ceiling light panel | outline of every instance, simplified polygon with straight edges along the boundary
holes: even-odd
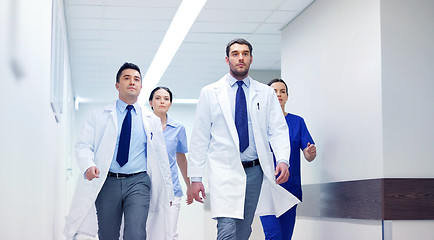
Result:
[[[272,11],[257,10],[243,10],[221,9],[204,9],[198,17],[196,22],[229,22],[233,23],[235,22],[239,23],[262,22],[268,18]]]
[[[218,9],[228,9],[235,10],[233,9],[242,10],[247,10],[245,9],[254,10],[273,10],[278,8],[286,0],[272,0],[262,1],[264,0],[256,1],[258,0],[250,1],[246,1],[220,0],[217,0],[213,1],[208,1],[204,8],[205,9],[213,8]]]

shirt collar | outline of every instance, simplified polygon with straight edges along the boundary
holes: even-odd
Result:
[[[176,122],[174,120],[173,121],[171,117],[170,119],[167,113],[166,116],[166,126],[176,127],[175,124],[176,126]]]
[[[235,83],[236,85],[237,80],[238,79],[236,79],[230,74],[228,74],[227,81],[231,87],[233,87]],[[247,87],[251,86],[250,85],[250,77],[248,76],[242,80]]]
[[[121,113],[125,113],[126,109],[126,108],[128,104],[123,101],[119,99],[118,99],[116,103],[116,105],[118,109]],[[138,102],[135,102],[133,105],[133,112],[137,113],[137,109],[140,109],[139,106]]]

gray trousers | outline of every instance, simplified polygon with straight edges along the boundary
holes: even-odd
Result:
[[[263,179],[263,173],[261,167],[258,165],[253,167],[247,168],[244,169],[247,177],[246,191],[244,207],[244,219],[237,219],[233,218],[221,217],[217,218],[217,240],[248,240],[252,231],[251,226],[257,206]]]
[[[140,174],[120,179],[108,176],[96,200],[95,204],[97,212],[98,226],[98,235],[100,240],[119,240],[122,215],[124,215],[124,230],[123,237],[127,240],[146,240],[146,223],[149,211],[150,195],[151,182],[149,176],[145,173]]]

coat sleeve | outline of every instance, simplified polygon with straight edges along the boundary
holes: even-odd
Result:
[[[84,125],[81,133],[79,136],[75,145],[75,153],[78,166],[80,170],[80,173],[84,174],[87,169],[92,166],[96,166],[94,160],[95,154],[96,118],[96,111],[94,111]]]
[[[209,97],[210,91],[206,88],[202,88],[199,99],[197,104],[194,124],[191,137],[190,144],[188,162],[188,177],[203,177],[204,170],[208,149],[210,143],[211,137],[211,129],[212,125],[209,106]]]
[[[269,109],[270,113],[269,114],[270,118],[268,126],[269,142],[272,148],[277,161],[284,159],[289,165],[290,147],[290,142],[288,128],[281,107],[275,94],[273,90],[269,88],[268,96],[270,104],[269,105]]]

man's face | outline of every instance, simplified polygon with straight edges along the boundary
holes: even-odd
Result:
[[[252,57],[250,53],[249,47],[247,45],[235,43],[236,44],[231,45],[229,51],[229,55],[230,56],[226,57],[226,61],[230,68],[230,72],[232,76],[239,80],[243,79],[243,78],[247,77],[250,66],[252,62]]]
[[[121,76],[119,80],[120,81],[116,83],[116,88],[119,92],[119,97],[121,100],[128,99],[136,99],[140,93],[142,86],[142,84],[140,74],[137,70],[131,69],[126,69],[122,71]]]

